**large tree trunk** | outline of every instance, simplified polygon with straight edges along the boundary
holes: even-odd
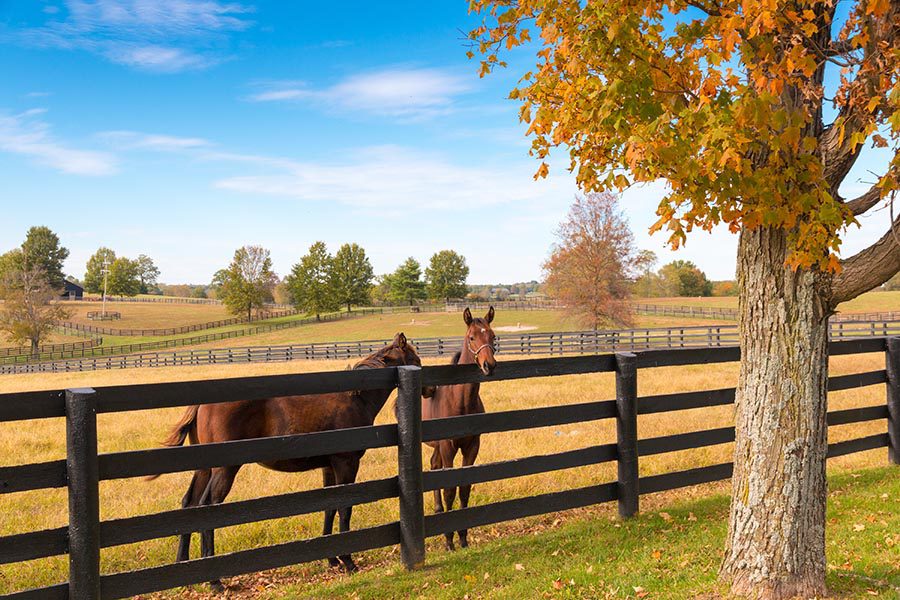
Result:
[[[731,583],[732,593],[756,598],[773,599],[822,596],[825,592],[825,524],[827,427],[826,423],[830,278],[825,274],[785,267],[788,246],[784,230],[759,228],[742,232],[738,255],[740,314],[741,371],[736,398],[736,438],[729,528],[726,555],[720,574]]]

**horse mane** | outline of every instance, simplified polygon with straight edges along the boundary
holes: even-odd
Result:
[[[382,348],[362,359],[353,366],[351,370],[364,369],[370,369],[381,368],[385,366],[384,356],[393,346],[392,344]]]
[[[456,365],[458,364],[461,357],[462,351],[463,350],[460,350],[455,352],[453,356],[451,361],[451,365]]]

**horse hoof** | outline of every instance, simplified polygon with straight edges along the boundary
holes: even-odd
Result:
[[[460,541],[460,547],[463,548],[467,548],[468,546],[468,544],[467,539],[463,538],[461,538]]]
[[[341,567],[342,563],[335,557],[332,557],[327,559],[328,565],[332,568]]]
[[[345,573],[350,574],[357,572],[359,570],[356,564],[352,560],[348,560],[343,563],[342,567]]]

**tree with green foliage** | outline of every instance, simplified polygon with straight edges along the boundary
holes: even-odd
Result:
[[[712,284],[704,273],[692,261],[676,260],[663,266],[659,271],[659,275],[670,295],[686,297],[711,296],[712,292]]]
[[[84,278],[84,288],[86,292],[95,293],[103,293],[104,281],[104,270],[109,268],[116,259],[116,253],[112,250],[106,247],[100,247],[89,259],[86,266],[86,270]]]
[[[65,278],[63,271],[63,263],[69,255],[69,250],[61,246],[59,238],[52,230],[45,226],[36,226],[30,228],[22,245],[23,258],[25,263],[25,268],[37,268],[43,271],[46,275],[48,282],[52,287],[57,288],[64,286]]]
[[[253,310],[259,310],[272,299],[272,290],[277,282],[277,277],[272,270],[272,263],[269,250],[258,246],[244,246],[236,250],[232,261],[228,268],[217,272],[216,277],[220,286],[220,298],[231,313],[239,315],[246,314],[249,321],[252,317]]]
[[[363,248],[354,243],[341,245],[332,262],[335,300],[339,305],[346,306],[347,312],[351,312],[351,304],[361,305],[369,302],[374,272],[370,262]]]
[[[585,2],[577,0],[469,0],[472,9],[485,15],[485,23],[470,33],[474,50],[482,54],[482,75],[503,64],[497,53],[529,42],[536,33],[537,57],[510,97],[521,102],[521,119],[527,123],[534,156],[541,160],[537,176],[547,176],[546,156],[558,149],[567,152],[579,186],[586,192],[625,188],[635,183],[665,180],[667,192],[658,204],[655,230],[666,230],[673,248],[683,243],[689,231],[724,225],[739,235],[738,270],[742,365],[736,396],[736,433],[729,532],[721,574],[735,595],[777,599],[826,596],[825,522],[827,431],[828,319],[838,305],[884,283],[900,270],[899,217],[878,241],[851,257],[840,256],[843,232],[900,187],[900,3],[889,0],[645,0],[641,2]],[[871,188],[856,198],[843,198],[839,191],[866,143],[885,149],[888,163]]]
[[[328,252],[324,242],[318,241],[311,245],[307,254],[302,257],[299,263],[294,265],[291,272],[285,279],[286,286],[290,291],[292,302],[296,308],[310,314],[315,314],[318,321],[322,313],[334,310],[340,306],[335,292],[336,288],[334,273],[334,259]]]
[[[407,303],[411,306],[418,300],[424,300],[426,297],[425,283],[421,278],[422,273],[420,264],[412,257],[410,257],[400,265],[390,277],[390,284],[391,288],[390,295],[392,301],[399,303]]]
[[[151,257],[144,254],[140,254],[137,259],[138,271],[138,275],[140,283],[140,294],[158,293],[157,282],[160,272]]]
[[[107,285],[107,294],[118,296],[134,296],[141,292],[140,267],[138,261],[122,257],[118,257],[110,264]]]
[[[444,300],[448,301],[452,298],[463,298],[469,292],[466,283],[469,273],[469,269],[463,256],[452,250],[443,250],[436,253],[431,257],[429,266],[425,269],[425,278],[428,297],[434,300]]]
[[[33,358],[38,358],[40,345],[58,322],[70,318],[71,312],[58,300],[62,289],[51,284],[43,268],[37,264],[27,267],[22,264],[15,268],[5,271],[0,278],[0,330],[6,334],[7,341],[17,345],[28,344]]]
[[[392,274],[387,274],[379,275],[370,290],[370,294],[373,301],[380,304],[389,304],[392,300],[392,295],[391,293],[393,282]]]

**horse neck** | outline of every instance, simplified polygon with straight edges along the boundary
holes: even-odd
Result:
[[[470,348],[466,340],[464,339],[460,356],[457,364],[461,365],[468,364],[476,364],[476,359],[475,355]],[[468,387],[472,392],[477,393],[480,388],[480,383],[476,382],[472,382],[474,383],[460,384]]]
[[[376,390],[367,390],[359,392],[358,396],[370,417],[370,422],[373,423],[375,419],[384,406],[393,389],[382,390],[378,389]]]

